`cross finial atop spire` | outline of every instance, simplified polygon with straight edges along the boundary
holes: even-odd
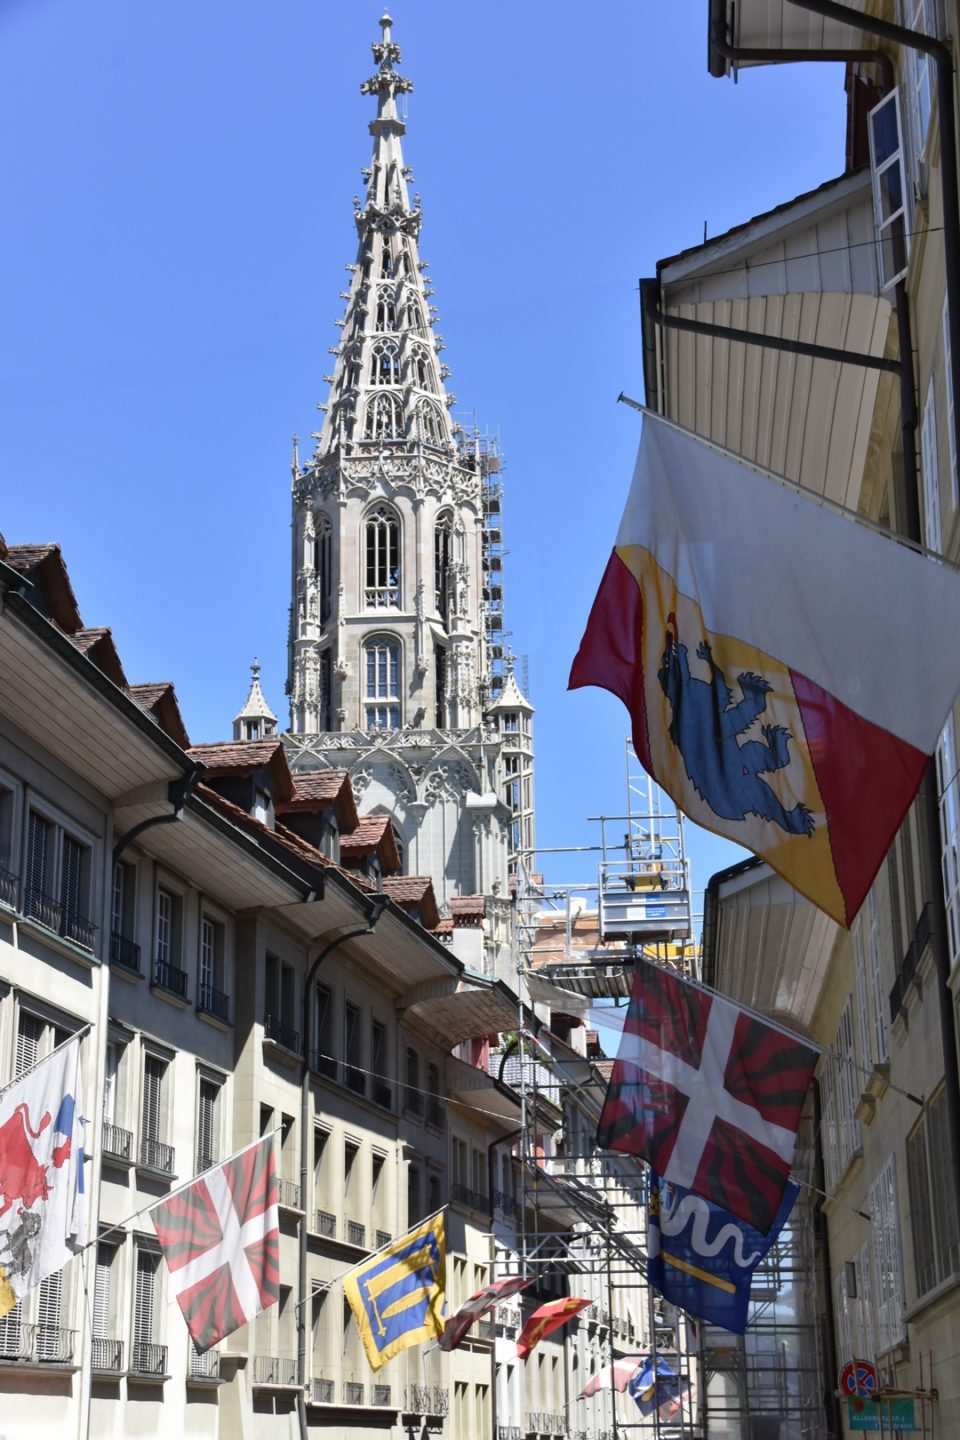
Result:
[[[382,28],[382,40],[371,45],[373,57],[379,68],[378,73],[361,84],[361,93],[378,95],[378,112],[376,120],[371,124],[371,130],[375,135],[378,129],[392,128],[398,134],[404,133],[404,127],[397,114],[395,101],[398,94],[407,93],[413,89],[412,82],[401,76],[392,67],[400,63],[401,55],[399,47],[392,39],[392,18],[386,10],[379,21]]]

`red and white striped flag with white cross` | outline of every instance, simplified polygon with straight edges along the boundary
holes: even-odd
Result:
[[[444,1331],[438,1345],[441,1350],[451,1351],[460,1344],[474,1323],[497,1303],[521,1291],[533,1283],[533,1277],[513,1276],[497,1280],[469,1298],[457,1312],[446,1320]]]
[[[777,1029],[725,999],[687,983],[665,967],[640,960],[637,966],[621,1042],[601,1115],[597,1138],[599,1147],[642,1156],[661,1177],[696,1193],[767,1235],[777,1213],[789,1175],[802,1109],[819,1053],[800,1037]]]
[[[151,1216],[169,1271],[173,1288],[197,1352],[203,1352],[277,1302],[279,1295],[279,1251],[278,1198],[273,1135],[251,1144],[151,1210]]]

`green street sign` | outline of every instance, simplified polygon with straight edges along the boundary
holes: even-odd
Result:
[[[889,1434],[893,1432],[911,1432],[917,1430],[914,1399],[896,1399],[883,1401],[848,1398],[848,1426],[851,1432],[869,1432]],[[880,1416],[882,1406],[882,1425]]]

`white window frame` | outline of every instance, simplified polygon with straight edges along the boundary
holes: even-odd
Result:
[[[905,162],[899,92],[895,88],[868,113],[867,122],[871,162],[871,170],[881,290],[888,290],[906,275],[909,262],[911,225],[908,180]],[[875,143],[875,119],[884,108],[893,108],[896,131],[896,147],[878,160]],[[885,214],[886,198],[885,179],[895,166],[899,170],[900,204]],[[897,267],[896,254],[898,243],[903,245],[902,263]]]
[[[895,1154],[891,1154],[869,1188],[868,1206],[871,1222],[871,1238],[874,1266],[877,1327],[877,1348],[880,1355],[903,1341],[906,1335],[902,1250]]]
[[[398,638],[391,635],[376,635],[367,638],[363,645],[364,729],[398,729],[401,723],[401,693],[403,662],[402,646]]]
[[[928,549],[940,555],[942,549],[942,534],[938,444],[937,436],[935,376],[931,372],[923,410],[921,432],[921,467],[924,502],[924,543]]]
[[[925,160],[932,113],[935,70],[933,57],[910,46],[906,46],[903,51],[905,62],[904,88],[912,143],[912,157],[918,171]],[[898,21],[907,28],[937,38],[939,31],[936,0],[898,0]]]
[[[960,782],[955,717],[952,711],[940,737],[936,752],[941,840],[941,876],[947,917],[948,939],[951,973],[960,959]]]
[[[861,1126],[855,1115],[859,1092],[852,1009],[852,1000],[849,996],[841,1014],[836,1036],[835,1049],[839,1058],[835,1062],[837,1104],[843,1168],[847,1166],[853,1157],[862,1150]]]
[[[881,973],[882,963],[881,938],[878,897],[874,886],[868,893],[866,903],[867,931],[867,955],[873,1005],[873,1049],[876,1063],[884,1063],[888,1058],[887,1028],[884,1010],[886,992],[883,986]]]
[[[950,469],[952,505],[955,510],[960,506],[960,466],[957,453],[955,423],[949,305],[945,297],[942,314],[942,324],[944,355],[944,370],[948,449]]]
[[[855,1314],[856,1318],[857,1358],[876,1361],[876,1346],[872,1291],[871,1242],[866,1240],[853,1260],[857,1289]]]

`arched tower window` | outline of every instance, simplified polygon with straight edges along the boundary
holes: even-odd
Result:
[[[451,512],[445,512],[437,519],[434,536],[435,574],[435,600],[437,611],[445,622],[448,614],[448,583],[453,553],[453,520]]]
[[[419,299],[415,294],[411,293],[407,299],[406,306],[407,326],[411,331],[425,336],[426,331],[422,309]]]
[[[444,439],[442,417],[437,407],[432,401],[423,400],[418,403],[416,410],[417,434],[421,441],[433,445],[441,445]]]
[[[365,598],[367,608],[397,608],[400,602],[400,525],[396,514],[385,505],[379,505],[368,517],[365,523]]]
[[[332,587],[332,528],[330,520],[326,515],[318,514],[315,520],[314,567],[316,572],[321,624],[329,618],[331,611]]]
[[[378,332],[391,331],[396,330],[396,303],[394,293],[391,288],[381,287],[377,294],[377,304],[375,322],[375,327]]]
[[[446,680],[447,676],[446,657],[446,648],[438,644],[435,649],[435,673],[436,707],[435,722],[438,729],[443,729],[446,724]]]
[[[364,433],[365,439],[393,440],[401,438],[403,429],[402,408],[398,396],[386,393],[372,397],[367,406]]]
[[[392,277],[394,273],[392,252],[389,238],[385,237],[382,243],[380,270],[381,277]]]
[[[422,345],[414,345],[411,350],[410,359],[410,380],[415,387],[427,391],[432,394],[436,394],[436,385],[432,363],[426,350]]]
[[[395,342],[388,340],[378,340],[373,343],[370,378],[370,383],[374,385],[395,385],[400,383],[400,370],[398,349]]]
[[[390,636],[376,636],[367,640],[364,646],[364,728],[369,730],[400,728],[400,644]]]

